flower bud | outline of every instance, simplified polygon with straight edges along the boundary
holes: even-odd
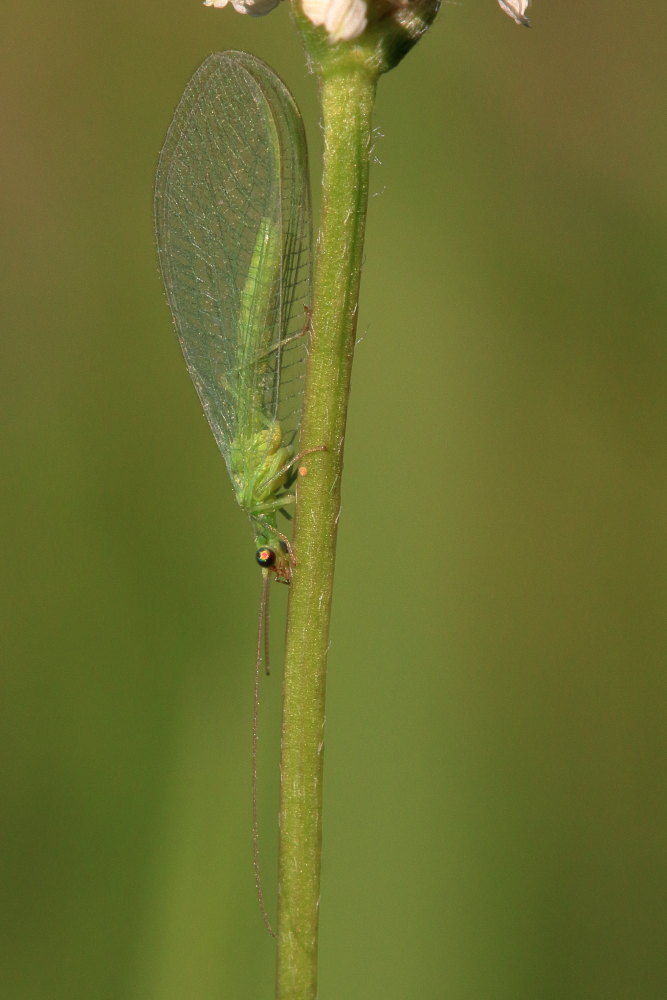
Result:
[[[324,27],[327,32],[331,42],[350,41],[358,37],[365,30],[367,23],[367,5],[366,0],[302,0],[302,9],[304,14],[314,25]]]

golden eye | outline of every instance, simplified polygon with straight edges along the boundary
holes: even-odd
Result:
[[[276,558],[276,553],[271,549],[267,547],[262,547],[256,551],[256,559],[259,565],[263,567],[271,567],[275,564]]]

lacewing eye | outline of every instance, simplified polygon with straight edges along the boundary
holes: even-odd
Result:
[[[256,555],[256,559],[259,565],[266,568],[269,568],[276,564],[276,553],[271,548],[263,547],[257,550]]]

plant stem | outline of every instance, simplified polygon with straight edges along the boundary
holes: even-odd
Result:
[[[332,68],[321,81],[324,138],[323,197],[312,307],[312,331],[303,409],[301,450],[315,449],[324,444],[328,450],[307,456],[307,475],[300,477],[294,547],[298,563],[294,571],[288,614],[282,724],[278,916],[277,1000],[316,1000],[322,816],[322,786],[326,667],[346,419],[355,336],[367,201],[372,112],[377,74],[360,62]]]

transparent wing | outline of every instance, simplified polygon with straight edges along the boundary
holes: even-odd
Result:
[[[300,115],[287,89],[268,66],[248,54],[232,51],[210,55],[192,78],[175,113],[159,160],[155,197],[156,234],[161,271],[185,360],[217,443],[229,466],[231,445],[280,419],[297,431],[306,338],[289,339],[302,328],[310,293],[310,207],[305,140]]]

